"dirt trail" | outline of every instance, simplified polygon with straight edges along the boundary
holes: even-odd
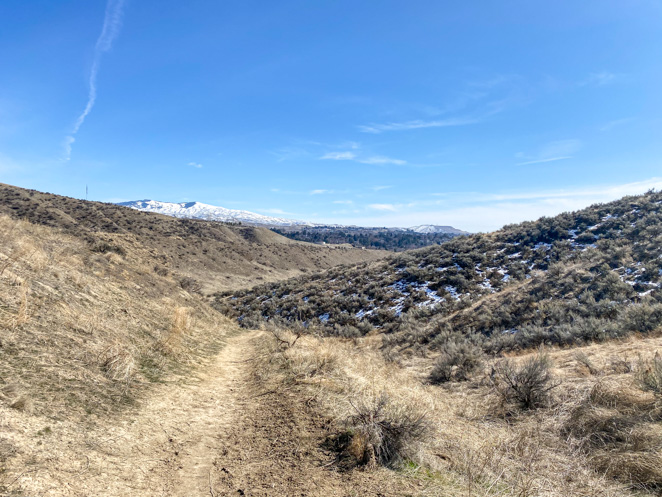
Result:
[[[181,497],[242,495],[251,496],[307,496],[400,495],[412,492],[413,482],[395,478],[386,471],[339,473],[333,466],[334,456],[321,448],[323,440],[332,428],[329,422],[304,406],[303,402],[283,392],[264,392],[254,383],[252,371],[263,359],[256,355],[256,345],[264,337],[258,332],[246,332],[229,338],[227,344],[212,362],[185,383],[161,385],[139,408],[110,425],[95,429],[83,428],[72,422],[50,422],[51,431],[35,445],[35,431],[44,427],[45,419],[11,427],[24,438],[21,445],[32,449],[22,454],[23,473],[19,473],[11,490],[30,496],[166,496]]]

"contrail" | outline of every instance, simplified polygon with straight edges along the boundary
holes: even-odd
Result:
[[[96,82],[102,55],[110,49],[120,30],[123,10],[124,0],[108,0],[105,12],[103,27],[95,46],[94,54],[89,79],[89,91],[87,103],[84,110],[77,119],[70,135],[65,138],[65,160],[69,160],[71,153],[72,146],[75,140],[75,136],[91,111],[96,101],[97,93]]]

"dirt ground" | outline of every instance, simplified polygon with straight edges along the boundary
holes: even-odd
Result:
[[[149,397],[111,422],[91,421],[87,425],[33,416],[19,416],[4,407],[0,408],[0,444],[7,448],[20,447],[19,452],[7,460],[2,482],[8,495],[44,496],[240,496],[299,496],[418,495],[424,484],[410,477],[387,470],[339,472],[334,464],[335,456],[322,448],[323,441],[333,428],[329,422],[305,407],[305,403],[284,392],[266,391],[255,383],[253,371],[261,359],[258,344],[265,337],[259,332],[243,332],[230,337],[227,344],[212,362],[182,383],[162,384]]]

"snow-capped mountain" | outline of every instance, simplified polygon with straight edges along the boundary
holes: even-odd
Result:
[[[443,233],[454,234],[467,234],[467,232],[457,229],[451,226],[427,225],[421,225],[408,228],[408,230],[423,234]]]
[[[187,218],[227,222],[240,222],[245,224],[258,225],[281,226],[314,226],[314,224],[309,222],[273,217],[263,215],[247,211],[229,209],[197,202],[173,203],[150,200],[140,200],[117,203],[120,205],[147,212],[152,212],[179,218]]]
[[[363,228],[356,226],[349,226],[320,224],[297,220],[267,216],[248,211],[229,209],[222,207],[196,202],[172,203],[146,199],[137,201],[121,202],[117,204],[138,210],[157,213],[174,217],[226,222],[239,222],[244,224],[277,227],[305,227],[323,229],[335,229],[397,231],[411,231],[422,234],[450,234],[454,235],[467,234],[467,232],[449,226],[427,225],[422,225],[409,228]]]

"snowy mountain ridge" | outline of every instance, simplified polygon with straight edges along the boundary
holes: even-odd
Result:
[[[197,202],[172,203],[146,199],[137,201],[121,202],[117,204],[146,212],[152,212],[179,218],[187,218],[226,222],[237,222],[255,225],[284,226],[315,226],[308,222],[267,216],[247,211],[230,209]]]
[[[248,211],[231,209],[197,202],[191,202],[173,203],[147,199],[134,201],[122,202],[116,204],[146,212],[152,212],[179,218],[197,219],[224,222],[237,222],[245,224],[278,227],[341,228],[359,228],[339,225],[320,224],[297,220],[267,216]],[[428,225],[421,225],[409,228],[381,228],[385,231],[411,231],[421,234],[438,234],[442,233],[455,234],[466,234],[468,233],[450,226]]]

